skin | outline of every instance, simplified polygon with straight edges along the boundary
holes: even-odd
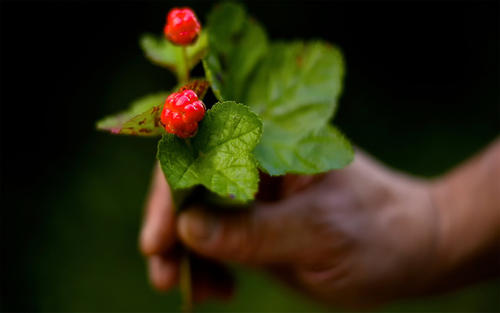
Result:
[[[369,307],[398,299],[435,293],[457,287],[475,280],[499,274],[500,261],[500,139],[485,151],[450,173],[433,181],[422,180],[390,170],[359,151],[351,165],[343,169],[316,176],[287,176],[279,178],[262,177],[258,201],[248,210],[223,211],[211,210],[198,206],[189,207],[176,217],[174,213],[170,190],[160,169],[156,167],[140,239],[140,249],[148,259],[150,280],[155,288],[166,291],[178,285],[180,243],[196,253],[193,263],[194,295],[196,302],[212,297],[226,299],[235,291],[231,276],[223,264],[234,262],[268,271],[292,287],[325,304],[356,308]]]

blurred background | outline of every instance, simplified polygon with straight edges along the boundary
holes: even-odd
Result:
[[[143,57],[138,45],[139,35],[144,32],[161,33],[167,11],[174,5],[191,5],[203,20],[212,2],[46,2],[2,1],[0,5],[1,107],[0,311],[177,311],[180,301],[178,291],[162,294],[152,290],[147,280],[144,261],[138,251],[137,240],[144,202],[154,161],[156,140],[108,135],[94,130],[94,121],[106,115],[126,108],[131,101],[145,94],[170,88],[175,78],[167,71],[151,64]],[[483,148],[500,133],[499,68],[499,2],[470,1],[410,2],[296,2],[259,1],[246,3],[249,12],[262,22],[272,39],[321,38],[341,46],[348,66],[344,92],[334,121],[352,141],[391,167],[422,177],[435,177],[447,171]],[[258,311],[307,312],[328,310],[291,291],[260,273],[236,267],[239,291],[230,303],[210,302],[199,306],[199,311]],[[493,279],[460,290],[435,297],[404,301],[383,307],[379,311],[500,311],[500,280]]]

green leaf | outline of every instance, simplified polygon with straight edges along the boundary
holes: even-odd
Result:
[[[260,25],[247,17],[242,7],[232,3],[225,3],[215,8],[208,18],[208,29],[210,40],[210,50],[203,63],[207,78],[211,83],[212,90],[218,99],[242,101],[262,118],[264,125],[262,139],[255,151],[260,167],[265,171],[273,175],[292,173],[312,174],[342,167],[349,163],[353,156],[349,142],[336,130],[332,130],[328,125],[334,114],[342,88],[344,69],[342,54],[337,48],[320,41],[308,42],[276,43],[269,46],[265,32]]]
[[[112,116],[107,117],[97,122],[97,129],[102,130],[109,131],[115,134],[119,134],[145,136],[157,136],[164,133],[163,127],[159,123],[161,103],[162,105],[170,93],[171,92],[158,92],[160,93],[151,94],[134,101],[129,109],[125,111]]]
[[[322,128],[333,116],[342,88],[342,81],[344,74],[343,60],[340,51],[334,47],[325,43],[317,41],[308,43],[298,42],[273,44],[266,57],[260,65],[256,75],[250,84],[244,102],[262,117],[264,121],[271,121],[282,129],[292,132],[306,132]]]
[[[193,79],[186,84],[174,89],[170,92],[161,92],[143,97],[133,102],[130,109],[112,116],[106,117],[97,123],[97,129],[103,130],[116,134],[144,136],[159,136],[166,132],[160,122],[160,117],[162,106],[168,96],[173,92],[177,90],[192,89],[202,100],[209,86],[208,80],[200,79]]]
[[[267,36],[262,26],[254,20],[247,17],[243,8],[237,4],[231,3],[223,3],[215,8],[208,17],[207,29],[209,33],[210,51],[203,61],[203,65],[206,73],[207,78],[211,83],[212,89],[219,100],[234,100],[241,101],[245,89],[250,77],[261,58],[266,54],[268,47],[268,41]]]
[[[260,166],[272,175],[282,175],[286,173],[309,174],[319,173],[335,169],[339,169],[344,167],[352,161],[354,152],[349,142],[337,129],[330,125],[323,126],[323,128],[313,132],[307,133],[303,136],[295,136],[273,124],[272,122],[267,122],[264,127],[264,135],[260,143],[255,150],[255,154]]]
[[[342,56],[339,50],[332,46],[319,41],[307,43],[299,42],[273,44],[265,58],[261,62],[253,79],[250,83],[243,101],[263,119],[264,125],[263,137],[255,151],[260,167],[271,175],[281,175],[286,173],[313,174],[343,167],[353,159],[353,153],[349,143],[338,131],[327,126],[333,116],[342,87],[342,81],[344,73]]]
[[[140,37],[140,45],[144,52],[146,57],[153,63],[169,69],[175,74],[180,82],[186,81],[187,77],[186,76],[187,70],[191,70],[206,54],[208,47],[208,37],[206,32],[202,31],[194,44],[187,47],[188,69],[184,67],[183,47],[175,45],[170,42],[163,36],[157,36],[150,34],[145,34]]]
[[[244,30],[244,24],[247,17],[244,9],[241,5],[231,2],[224,2],[215,6],[213,10],[209,14],[207,18],[207,23],[206,27],[210,34],[210,47],[215,49],[220,53],[229,55],[234,45],[234,40],[236,36]]]
[[[174,189],[183,189],[200,184],[220,195],[243,201],[252,199],[257,191],[259,178],[255,160],[252,152],[261,137],[262,129],[262,123],[258,116],[249,110],[246,106],[230,101],[216,103],[207,113],[204,119],[200,124],[198,132],[196,136],[188,140],[181,139],[171,134],[165,134],[159,143],[157,156],[170,186]]]

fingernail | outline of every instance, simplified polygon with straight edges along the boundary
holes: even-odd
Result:
[[[217,225],[217,221],[212,215],[203,213],[198,211],[190,211],[183,214],[180,221],[181,225],[181,230],[183,227],[186,232],[188,237],[198,242],[208,241],[213,235],[216,229]]]

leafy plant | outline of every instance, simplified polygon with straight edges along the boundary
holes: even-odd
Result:
[[[342,88],[344,69],[342,54],[338,48],[322,41],[270,42],[263,27],[256,21],[247,15],[243,7],[233,3],[221,3],[208,14],[206,26],[200,33],[196,18],[190,9],[174,9],[169,14],[169,24],[174,15],[187,14],[191,24],[198,27],[190,29],[189,45],[184,43],[183,32],[175,33],[175,27],[167,24],[170,33],[165,36],[143,35],[139,41],[146,57],[153,63],[168,69],[177,77],[179,85],[170,91],[164,91],[149,95],[135,101],[128,110],[97,122],[97,128],[116,134],[143,136],[161,136],[158,146],[157,158],[174,195],[178,210],[182,205],[182,199],[196,186],[200,185],[220,198],[226,198],[239,203],[246,203],[253,200],[258,190],[259,180],[259,170],[271,175],[298,174],[314,174],[344,167],[353,159],[353,151],[348,141],[330,122],[334,115]],[[206,113],[193,138],[182,139],[166,131],[161,118],[162,114],[173,114],[163,106],[168,96],[178,90],[192,89],[199,99],[203,99],[209,85],[218,101]],[[189,73],[201,60],[207,77],[190,80]],[[181,123],[181,117],[168,115]],[[189,290],[189,280],[184,287]]]

